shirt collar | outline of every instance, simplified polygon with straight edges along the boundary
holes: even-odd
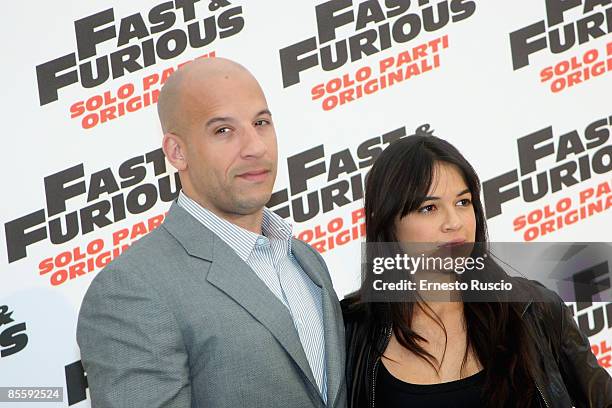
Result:
[[[292,226],[282,218],[265,206],[263,210],[262,227],[263,236],[247,230],[232,223],[227,220],[220,217],[211,211],[203,207],[189,197],[181,190],[177,202],[182,207],[202,224],[207,228],[217,235],[234,250],[241,259],[246,262],[259,239],[265,237],[271,241],[276,241],[287,244],[287,253],[290,254],[292,250]]]

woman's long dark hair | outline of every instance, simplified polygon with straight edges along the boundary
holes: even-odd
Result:
[[[435,166],[440,163],[448,163],[458,167],[471,193],[476,224],[475,241],[484,243],[488,240],[485,215],[480,199],[480,181],[474,169],[456,148],[449,143],[430,134],[427,124],[417,129],[417,134],[393,142],[378,157],[366,178],[365,195],[366,239],[368,243],[398,241],[395,229],[395,220],[405,216],[419,208],[431,185]],[[504,401],[513,401],[513,406],[528,407],[536,400],[537,390],[533,377],[538,372],[533,345],[533,337],[527,324],[521,316],[526,304],[515,302],[495,302],[483,303],[465,302],[464,307],[464,316],[467,333],[467,346],[463,361],[465,365],[468,351],[472,349],[485,371],[484,397],[490,407],[504,406]],[[440,319],[418,303],[408,302],[363,302],[368,325],[373,328],[385,321],[392,324],[394,334],[400,344],[423,359],[435,368],[441,364],[418,343],[425,340],[411,329],[412,318],[417,307],[434,319],[446,331]],[[385,350],[378,350],[379,357]]]

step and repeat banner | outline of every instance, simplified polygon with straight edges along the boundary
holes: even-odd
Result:
[[[74,334],[81,300],[96,273],[138,239],[161,224],[171,201],[178,196],[178,177],[160,149],[162,135],[155,108],[160,89],[169,76],[182,65],[199,58],[228,57],[245,65],[260,81],[274,115],[279,147],[279,174],[269,207],[293,223],[296,236],[317,248],[327,262],[340,298],[359,286],[360,243],[364,237],[363,178],[379,153],[388,145],[426,123],[461,150],[481,177],[491,240],[515,242],[612,241],[612,102],[612,1],[520,0],[509,2],[466,0],[348,0],[273,2],[260,0],[78,1],[60,0],[52,2],[15,2],[5,5],[5,22],[2,27],[2,106],[4,153],[0,168],[2,186],[0,251],[0,386],[62,387],[64,400],[55,405],[89,407],[87,384]],[[571,304],[578,324],[588,336],[600,364],[612,372],[612,303]]]

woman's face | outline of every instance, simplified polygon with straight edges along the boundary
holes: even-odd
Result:
[[[434,168],[432,184],[426,198],[415,211],[409,213],[401,219],[398,216],[395,223],[396,235],[400,242],[412,242],[433,243],[438,246],[453,243],[474,242],[476,226],[474,209],[472,205],[472,197],[459,169],[454,165],[443,162],[437,162]]]

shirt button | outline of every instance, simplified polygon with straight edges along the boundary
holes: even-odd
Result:
[[[269,241],[266,237],[260,236],[259,236],[256,241],[256,245],[259,246],[267,246],[269,245]]]

